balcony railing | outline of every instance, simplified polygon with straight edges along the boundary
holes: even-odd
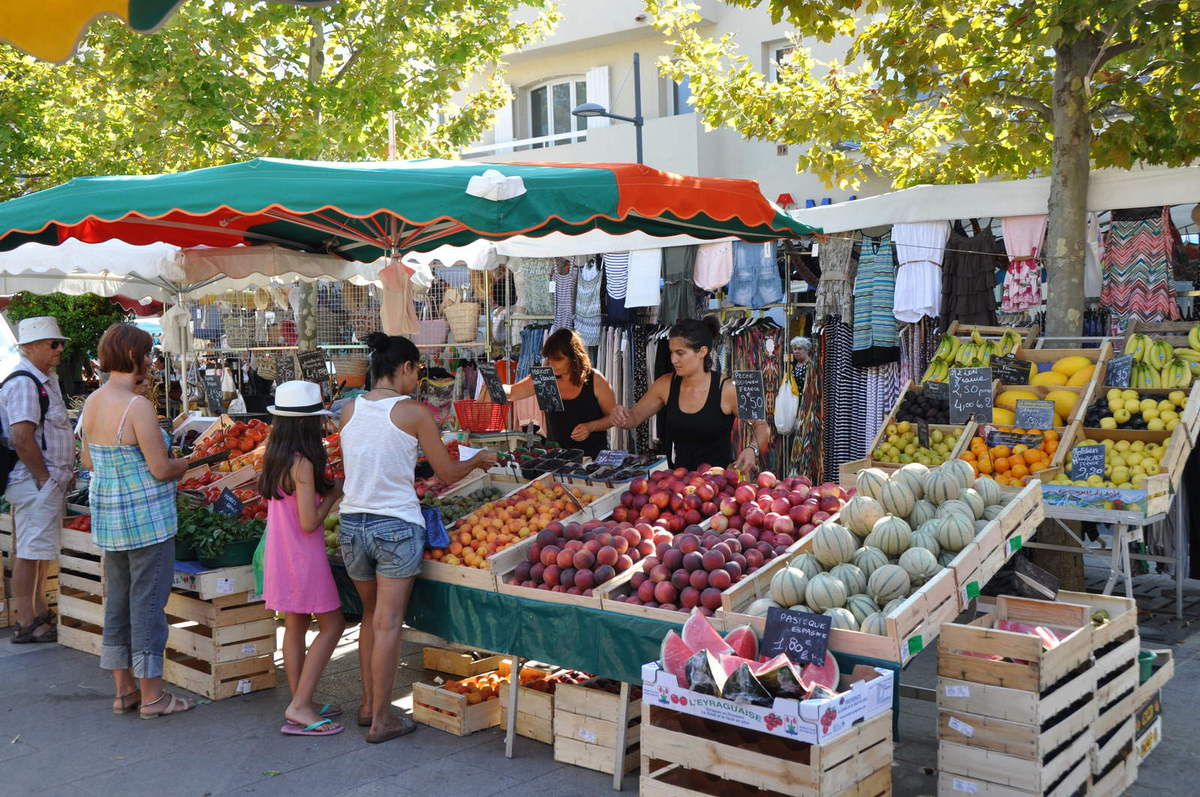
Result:
[[[463,150],[462,157],[501,154],[518,151],[555,146],[563,144],[580,143],[586,141],[586,131],[574,131],[567,133],[562,133],[477,146]]]

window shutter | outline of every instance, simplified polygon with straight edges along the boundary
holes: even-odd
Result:
[[[589,69],[586,74],[586,82],[587,102],[599,104],[611,112],[609,93],[609,67],[605,65]],[[595,128],[607,126],[612,122],[608,117],[592,117],[587,120],[587,128]]]
[[[511,85],[506,85],[507,98],[504,105],[496,111],[494,126],[494,139],[496,144],[500,145],[514,140],[513,93]],[[497,146],[496,153],[502,153],[513,152],[512,147],[503,147]]]

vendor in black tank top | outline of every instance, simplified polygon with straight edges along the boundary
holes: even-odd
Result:
[[[564,448],[575,447],[582,449],[587,457],[594,457],[607,446],[606,430],[613,425],[608,417],[615,405],[615,394],[603,375],[593,369],[584,343],[577,333],[569,329],[559,329],[546,338],[541,351],[545,364],[553,369],[563,404],[562,412],[545,412],[550,438]],[[505,388],[506,395],[514,400],[532,397],[534,393],[532,379],[527,377]]]
[[[641,400],[631,409],[616,406],[611,415],[614,424],[623,428],[634,428],[661,410],[660,431],[667,445],[671,466],[693,470],[704,464],[723,467],[729,464],[745,475],[757,469],[760,456],[770,442],[770,426],[764,421],[753,421],[754,442],[735,456],[732,441],[733,423],[738,413],[736,393],[732,380],[723,377],[713,367],[713,352],[719,327],[714,318],[686,319],[676,323],[669,332],[669,351],[674,374],[667,374],[656,380]]]

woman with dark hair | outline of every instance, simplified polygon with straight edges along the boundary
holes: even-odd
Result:
[[[106,592],[100,666],[113,672],[116,694],[111,710],[118,715],[138,710],[143,720],[190,710],[195,704],[164,690],[162,679],[168,627],[164,609],[172,586],[176,530],[176,482],[189,467],[185,460],[169,458],[169,438],[159,426],[154,406],[136,391],[138,380],[144,378],[150,366],[151,335],[133,325],[120,323],[107,328],[98,345],[100,368],[109,374],[108,380],[87,399],[83,411],[82,466],[91,470],[90,499],[93,540],[103,551]]]
[[[563,404],[562,412],[545,412],[550,437],[564,447],[569,446],[568,440],[574,441],[587,456],[594,457],[606,447],[607,437],[605,431],[613,425],[608,416],[616,405],[613,389],[604,376],[593,368],[582,339],[573,329],[558,329],[546,338],[541,351],[544,361],[554,372]],[[534,396],[533,378],[527,377],[510,386],[505,386],[505,393],[512,401]]]
[[[425,542],[424,521],[413,484],[418,445],[441,481],[455,483],[477,468],[488,469],[498,460],[494,452],[484,450],[465,462],[451,460],[430,410],[410,397],[419,383],[420,353],[409,338],[373,333],[364,340],[370,352],[370,373],[373,389],[343,407],[341,414],[341,441],[346,473],[341,507],[340,546],[343,560],[364,605],[359,648],[364,697],[358,713],[359,726],[370,726],[367,742],[382,742],[415,730],[414,722],[395,711],[391,704],[402,627],[413,582],[420,569]]]
[[[738,411],[735,386],[730,378],[722,379],[720,373],[713,369],[713,353],[720,327],[712,316],[701,319],[683,319],[674,324],[669,333],[669,352],[674,375],[668,374],[657,379],[639,402],[631,409],[616,407],[611,414],[612,422],[623,428],[634,428],[662,409],[660,428],[671,466],[694,469],[703,464],[724,466],[730,464],[745,475],[756,468],[761,454],[770,442],[770,426],[764,421],[752,421],[755,441],[734,457],[731,432]]]

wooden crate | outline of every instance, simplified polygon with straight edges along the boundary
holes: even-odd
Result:
[[[1137,761],[1134,749],[1135,721],[1131,714],[1123,722],[1102,735],[1096,734],[1090,753],[1093,782],[1097,786],[1092,793],[1121,794],[1120,788],[1128,787],[1136,779]],[[1119,773],[1113,776],[1114,769]]]
[[[1035,343],[1041,329],[1036,325],[1025,327],[993,326],[966,324],[953,320],[947,329],[947,334],[958,337],[965,336],[969,337],[972,331],[978,331],[981,336],[988,339],[994,338],[998,339],[1007,331],[1014,331],[1022,336],[1021,348],[1031,348]]]
[[[164,664],[164,679],[170,683],[214,701],[276,687],[276,673],[272,654],[257,656],[234,661],[216,664],[175,651],[168,647]]]
[[[622,700],[620,693],[601,688],[603,681],[596,679],[579,685],[560,684],[555,694],[554,713],[554,760],[610,774],[619,769],[620,774],[628,773],[640,765],[641,688],[632,686],[629,700]]]
[[[499,699],[492,699],[470,706],[466,696],[432,685],[418,682],[413,684],[412,695],[412,716],[415,721],[457,736],[465,736],[480,730],[498,726],[500,722],[501,709]]]
[[[64,527],[61,532],[61,544],[59,556],[59,585],[61,590],[72,589],[89,593],[98,596],[104,596],[103,569],[103,551],[97,547],[91,533]]]
[[[1195,325],[1195,321],[1152,322],[1135,320],[1128,327],[1125,339],[1127,343],[1132,334],[1139,333],[1148,335],[1154,339],[1163,339],[1175,347],[1188,347],[1187,333]]]
[[[251,564],[232,567],[221,568],[194,573],[190,573],[176,569],[173,576],[173,589],[188,591],[201,600],[211,600],[222,597],[253,591],[257,587]]]
[[[58,611],[58,643],[66,647],[99,656],[101,651],[104,616],[104,605],[102,597],[89,592],[64,586],[60,595]]]
[[[1173,652],[1168,649],[1153,651],[1158,655],[1152,666],[1152,675],[1147,681],[1138,685],[1135,690],[1135,706],[1140,708],[1174,676]]]
[[[214,700],[274,687],[275,615],[261,600],[253,600],[248,592],[205,600],[173,590],[165,606],[169,629],[164,677],[167,681]]]
[[[1135,709],[1133,692],[1137,684],[1137,656],[1140,649],[1140,642],[1137,626],[1137,606],[1133,599],[1062,590],[1056,599],[1060,602],[1087,606],[1092,613],[1102,609],[1109,613],[1109,621],[1099,626],[1093,625],[1092,634],[1096,676],[1096,697],[1098,718],[1093,730],[1097,737],[1103,736],[1132,715]]]
[[[1069,797],[1086,789],[1090,780],[1089,754],[1091,738],[1086,731],[1043,764],[1037,763],[979,748],[947,742],[940,742],[938,758],[939,771],[938,794],[944,797],[966,793],[988,797]]]
[[[823,745],[808,744],[673,711],[642,702],[641,771],[640,794],[668,796],[755,794],[764,797],[776,795],[876,795],[889,793],[892,756],[892,722],[890,710],[872,718]]]
[[[1172,499],[1170,474],[1160,473],[1144,478],[1141,489],[1145,494],[1144,502],[1139,498],[1139,503],[1145,503],[1144,509],[1130,508],[1108,510],[1092,506],[1065,504],[1047,504],[1050,508],[1048,516],[1075,520],[1141,526],[1147,517],[1165,513],[1169,510]],[[1052,481],[1065,471],[1063,466],[1055,466],[1036,472],[1036,477],[1049,487],[1055,487]],[[1087,489],[1081,486],[1079,490]]]
[[[960,610],[965,610],[970,602],[1017,551],[1035,535],[1045,516],[1040,479],[1032,479],[1017,491],[1001,490],[1006,500],[1003,512],[991,521],[952,561]]]
[[[938,672],[939,677],[1041,693],[1092,659],[1092,630],[1089,607],[999,595],[994,611],[966,624],[947,623],[942,627],[939,641]],[[1000,620],[1020,621],[1069,631],[1054,649],[1044,650],[1040,639],[1034,635],[998,630],[995,624]],[[991,655],[1012,660],[1008,661],[991,660]]]
[[[1166,452],[1161,463],[1164,472],[1169,475],[1172,489],[1178,491],[1184,468],[1200,433],[1200,380],[1192,385],[1178,425],[1172,431],[1128,430],[1104,430],[1093,427],[1084,427],[1083,436],[1087,439],[1103,439],[1115,433],[1130,433],[1134,436],[1125,435],[1107,438],[1116,440],[1127,439],[1166,444]],[[1145,389],[1129,388],[1136,390],[1140,398],[1152,398],[1160,401],[1176,389]],[[1094,400],[1104,397],[1106,388],[1098,388]],[[1058,465],[1065,461],[1065,453],[1062,458],[1058,458],[1051,464]]]
[[[1068,418],[1060,418],[1064,425],[1068,425],[1082,419],[1094,393],[1094,383],[1084,386],[1013,385],[1004,385],[997,381],[994,388],[993,397],[993,406],[1000,406],[995,402],[1001,393],[1011,390],[1019,390],[1036,395],[1038,399],[1045,400],[1046,395],[1055,391],[1063,391],[1076,394],[1078,399],[1074,409]]]
[[[554,744],[554,694],[540,691],[524,686],[518,686],[516,734],[547,744]],[[499,700],[501,709],[500,726],[503,731],[508,729],[508,707],[510,699],[510,682],[501,687]],[[533,671],[544,677],[550,675],[552,671],[533,667],[522,667],[522,678]]]
[[[1062,349],[1038,348],[1023,348],[1015,354],[1018,360],[1029,362],[1033,364],[1035,369],[1034,374],[1038,373],[1038,365],[1048,363],[1052,364],[1066,357],[1075,356],[1081,356],[1091,361],[1095,367],[1093,374],[1086,387],[1088,393],[1093,394],[1097,386],[1102,382],[1107,361],[1115,355],[1110,341],[1103,341],[1099,347],[1095,348]]]
[[[468,651],[433,647],[424,647],[423,652],[423,668],[462,677],[469,677],[496,670],[504,657],[500,655],[488,655],[477,658]]]

